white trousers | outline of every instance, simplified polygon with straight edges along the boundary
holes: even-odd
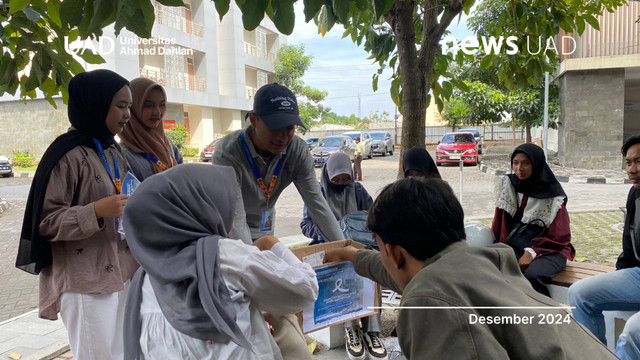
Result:
[[[112,294],[100,295],[82,294],[70,292],[63,293],[61,300],[60,316],[67,330],[71,350],[75,360],[103,360],[107,359],[120,360],[124,358],[123,339],[123,323],[126,300],[130,284],[128,280],[123,290]]]

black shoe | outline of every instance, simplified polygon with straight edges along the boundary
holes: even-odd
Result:
[[[345,345],[346,349],[349,359],[354,360],[365,360],[366,358],[365,350],[363,344],[361,331],[359,327],[355,326],[353,327],[345,328]]]
[[[363,338],[366,350],[369,360],[387,360],[388,358],[387,352],[381,338],[379,332],[363,332]]]

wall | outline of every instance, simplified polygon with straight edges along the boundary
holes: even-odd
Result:
[[[619,150],[623,141],[624,107],[624,69],[610,69],[608,70],[578,71],[564,73],[559,81],[560,85],[560,113],[559,142],[558,147],[560,163],[568,167],[574,167],[594,169],[620,169],[622,165],[622,160]]]
[[[60,99],[56,99],[57,110],[52,107],[47,100],[29,100],[27,106],[21,101],[14,101],[0,102],[0,155],[11,157],[14,150],[27,151],[36,158],[40,158],[49,145],[53,142],[56,136],[66,132],[70,125],[67,115],[67,108]]]

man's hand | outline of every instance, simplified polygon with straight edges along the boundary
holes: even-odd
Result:
[[[103,198],[95,202],[94,207],[95,214],[97,219],[108,217],[122,217],[123,209],[129,196],[129,195],[118,194]]]
[[[342,248],[336,249],[332,249],[326,250],[324,258],[323,263],[327,263],[345,261],[349,261],[353,262],[355,255],[358,250],[352,246],[348,246]]]
[[[270,250],[275,244],[279,242],[279,240],[275,237],[270,235],[266,235],[259,238],[255,241],[253,242],[253,246],[254,246],[258,247],[261,251]]]
[[[534,260],[531,254],[527,251],[525,251],[523,255],[518,261],[519,267],[520,265],[521,270],[526,270],[533,260]]]

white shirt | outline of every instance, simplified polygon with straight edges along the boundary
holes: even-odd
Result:
[[[239,240],[219,239],[219,255],[220,269],[235,307],[238,326],[251,345],[253,351],[242,348],[232,342],[226,344],[192,338],[174,329],[163,315],[147,276],[143,279],[141,312],[142,324],[140,343],[141,347],[142,359],[265,359],[282,359],[282,356],[262,317],[261,310],[278,315],[296,313],[311,305],[318,296],[318,286],[315,274],[310,265],[302,263],[283,243],[278,243],[269,251],[260,251],[257,247],[245,244]]]

